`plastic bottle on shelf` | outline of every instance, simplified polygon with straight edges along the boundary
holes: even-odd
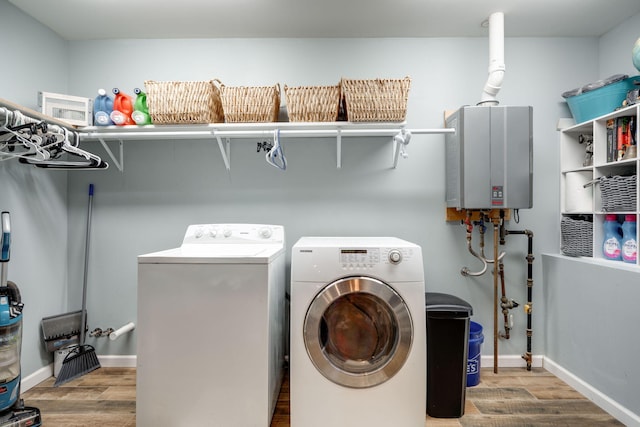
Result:
[[[134,88],[134,93],[137,94],[134,106],[134,110],[131,116],[134,121],[137,125],[147,125],[152,123],[151,118],[149,114],[147,103],[147,97],[145,92],[138,88]]]
[[[636,229],[636,216],[632,214],[625,215],[625,220],[621,228],[623,233],[621,245],[621,257],[624,262],[636,264],[637,258],[637,252]]]
[[[94,112],[94,125],[99,126],[104,126],[113,125],[113,121],[111,120],[110,116],[113,110],[113,99],[107,95],[105,89],[98,89],[98,95],[95,99],[93,108]]]
[[[615,260],[621,260],[621,244],[620,225],[617,220],[617,215],[613,214],[606,214],[603,226],[604,231],[603,252],[604,259]]]
[[[131,97],[121,92],[118,88],[114,88],[113,91],[115,97],[113,105],[113,111],[110,116],[112,121],[117,125],[131,125],[135,124],[131,117],[133,110],[133,105]]]

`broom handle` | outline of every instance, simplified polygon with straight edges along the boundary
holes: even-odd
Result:
[[[85,244],[85,257],[84,262],[83,285],[82,308],[81,316],[80,339],[80,345],[83,345],[85,340],[85,326],[87,314],[86,313],[86,299],[87,289],[88,271],[89,259],[90,237],[92,210],[92,204],[94,188],[93,184],[90,184],[89,189],[89,197],[87,219],[87,226]]]

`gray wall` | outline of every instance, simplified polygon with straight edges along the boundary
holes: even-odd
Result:
[[[20,165],[16,160],[0,161],[0,209],[11,213],[12,237],[11,258],[8,264],[8,278],[19,286],[25,306],[23,328],[22,365],[24,375],[30,374],[49,363],[50,355],[45,352],[40,337],[40,322],[43,317],[64,312],[67,308],[67,172],[53,172]],[[69,71],[67,61],[68,48],[66,43],[52,32],[5,1],[0,0],[0,38],[3,42],[3,60],[0,69],[0,98],[37,110],[37,90],[66,93]]]
[[[391,146],[386,139],[351,139],[343,142],[343,169],[335,170],[335,142],[327,140],[284,140],[289,167],[285,173],[268,166],[255,149],[255,141],[233,141],[230,174],[226,172],[214,141],[125,141],[125,170],[121,174],[115,167],[103,172],[73,173],[69,183],[69,204],[70,226],[70,305],[78,305],[82,252],[87,184],[92,181],[96,186],[89,306],[96,327],[118,326],[136,318],[136,255],[179,245],[187,224],[203,222],[253,222],[282,223],[286,228],[289,248],[301,235],[394,235],[422,245],[428,290],[448,292],[468,300],[474,307],[474,319],[492,331],[492,279],[490,273],[478,279],[460,277],[459,270],[466,264],[475,269],[477,261],[466,252],[464,228],[444,222],[444,136],[415,136],[408,148],[410,158],[401,160],[396,170],[391,169]],[[220,79],[227,84],[333,84],[343,77],[401,77],[409,74],[413,79],[408,108],[407,126],[417,128],[442,128],[444,110],[478,102],[485,79],[488,62],[488,39],[305,39],[143,40],[70,42],[70,93],[93,97],[97,88],[117,86],[130,94],[147,79],[168,80]],[[506,40],[507,76],[499,98],[503,104],[534,106],[534,210],[520,212],[521,224],[510,224],[510,228],[527,228],[535,231],[534,354],[544,354],[541,252],[558,251],[558,137],[555,130],[557,118],[570,115],[559,94],[580,82],[597,77],[597,39],[539,39],[519,38]],[[508,294],[521,303],[526,302],[526,239],[516,236],[509,238],[507,268]],[[517,309],[512,340],[501,344],[501,354],[518,356],[526,350],[525,315]],[[96,340],[100,354],[135,354],[135,332],[129,341]],[[86,146],[103,156],[101,145],[87,142]],[[484,353],[492,354],[492,339],[485,340]]]
[[[640,341],[636,339],[640,315],[637,308],[637,302],[640,297],[638,269],[622,266],[618,269],[570,258],[546,255],[543,260],[546,289],[545,305],[547,310],[547,325],[545,333],[546,347],[546,356],[583,381],[636,414],[640,414],[640,397],[637,392],[640,381],[640,373],[637,368],[637,356],[640,352]]]
[[[603,36],[599,40],[599,70],[600,78],[605,78],[611,75],[623,73],[632,76],[638,75],[639,71],[633,66],[631,52],[635,42],[640,36],[640,14],[636,14]]]

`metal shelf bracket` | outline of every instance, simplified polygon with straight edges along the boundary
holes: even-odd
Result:
[[[227,172],[230,172],[230,137],[225,138],[225,144],[223,144],[222,139],[220,135],[216,134],[214,129],[213,134],[217,141],[220,152]]]
[[[98,139],[101,144],[111,159],[113,163],[120,172],[123,172],[124,168],[123,142],[122,138],[118,140],[119,150],[119,158],[116,158],[113,152],[102,137],[98,137]]]

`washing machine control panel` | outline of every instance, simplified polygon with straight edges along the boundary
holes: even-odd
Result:
[[[183,240],[183,245],[204,244],[213,243],[217,244],[224,243],[280,243],[284,242],[284,230],[282,226],[278,225],[252,224],[193,224],[188,227]]]
[[[340,254],[340,264],[343,270],[362,271],[370,270],[378,267],[382,265],[397,265],[401,263],[406,259],[411,259],[413,255],[413,250],[409,248],[341,248],[339,252]]]

